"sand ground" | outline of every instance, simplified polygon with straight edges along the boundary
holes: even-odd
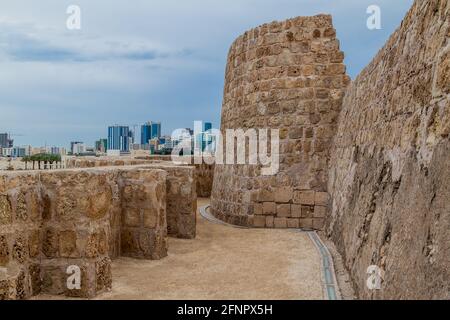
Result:
[[[126,258],[115,260],[113,264],[113,290],[97,297],[99,299],[244,299],[323,299],[320,270],[320,258],[313,244],[306,233],[283,230],[240,229],[212,223],[198,215],[197,238],[193,240],[169,239],[169,257],[159,261],[143,261]],[[198,208],[208,204],[209,199],[199,199]]]
[[[202,299],[223,300],[239,299],[246,300],[252,299],[273,300],[324,299],[321,283],[320,257],[314,245],[306,233],[288,230],[242,229],[214,223],[204,219],[198,212],[197,229],[197,236],[195,240],[169,239],[169,254],[167,258],[157,261],[136,260],[129,258],[119,258],[113,262],[113,291],[99,295],[96,299],[103,300],[126,299],[140,300],[144,299],[167,300],[181,299],[196,300]],[[208,204],[209,199],[199,199],[198,208]],[[40,295],[34,299],[47,299],[64,298]]]

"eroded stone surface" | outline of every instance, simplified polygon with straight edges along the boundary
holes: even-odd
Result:
[[[77,297],[91,297],[111,288],[111,259],[122,254],[140,258],[153,259],[160,259],[167,256],[166,194],[166,171],[150,168],[124,167],[116,168],[62,170],[47,172],[11,172],[0,175],[1,185],[0,209],[2,220],[0,227],[0,266],[6,269],[7,275],[0,275],[0,299],[25,299],[40,293],[44,293]],[[67,271],[69,266],[79,266],[81,273],[81,289],[69,289],[66,282],[69,275]],[[130,208],[147,217],[130,228],[128,219],[124,219]],[[132,252],[127,250],[126,237],[121,238],[121,232],[129,231],[138,241]]]
[[[280,171],[274,176],[263,176],[259,165],[216,165],[211,205],[213,214],[218,218],[234,224],[269,228],[304,227],[299,218],[299,208],[290,209],[293,204],[312,205],[312,219],[317,220],[314,226],[320,229],[323,216],[322,210],[314,215],[315,195],[317,191],[318,204],[323,205],[323,195],[327,190],[327,166],[330,144],[336,128],[336,120],[341,107],[344,91],[349,81],[343,61],[344,55],[339,49],[339,43],[329,15],[320,15],[312,17],[302,17],[263,25],[247,32],[236,40],[229,51],[223,102],[221,128],[225,137],[225,129],[280,129]]]
[[[450,187],[450,150],[449,131],[450,125],[449,70],[450,2],[438,0],[417,0],[398,29],[391,37],[383,48],[350,86],[345,98],[333,147],[329,185],[332,201],[332,214],[328,217],[327,227],[328,233],[343,256],[345,265],[349,269],[360,298],[387,299],[450,299]],[[366,285],[367,269],[370,265],[375,265],[382,269],[385,275],[381,290],[369,290]]]

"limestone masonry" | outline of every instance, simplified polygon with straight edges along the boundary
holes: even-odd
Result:
[[[197,195],[211,198],[211,212],[217,218],[236,225],[263,228],[289,228],[319,231],[333,241],[349,273],[356,292],[362,299],[450,299],[450,2],[446,0],[416,0],[401,25],[373,60],[352,83],[347,75],[331,16],[322,14],[266,24],[245,33],[233,43],[229,52],[226,70],[221,129],[225,137],[225,129],[280,129],[280,171],[274,176],[261,175],[261,165],[200,164],[176,165],[168,161],[170,157],[73,158],[67,161],[67,170],[1,172],[0,177],[0,299],[25,299],[41,293],[90,298],[112,287],[111,260],[121,256],[143,259],[162,259],[168,253],[168,236],[187,239],[196,238]],[[80,290],[69,290],[66,284],[68,266],[80,266],[82,282]],[[376,266],[383,277],[381,290],[368,290],[368,266]]]
[[[167,174],[164,170],[152,169],[130,168],[126,169],[102,169],[66,170],[48,172],[7,173],[0,176],[0,267],[6,267],[6,271],[0,271],[0,299],[26,299],[41,292],[58,295],[62,294],[79,297],[92,297],[101,292],[111,288],[111,259],[123,255],[137,258],[158,259],[167,256],[166,195],[166,184]],[[82,275],[81,290],[68,290],[66,283],[68,267],[73,265],[80,267]]]
[[[150,157],[154,160],[148,160],[128,158],[96,158],[70,159],[66,166],[70,168],[86,168],[110,166],[124,166],[128,165],[137,167],[150,166],[155,169],[161,169],[167,172],[167,182],[166,186],[167,202],[167,226],[169,236],[190,239],[195,238],[196,234],[196,221],[197,199],[196,186],[199,185],[198,180],[204,181],[212,180],[212,178],[205,178],[199,177],[199,171],[204,172],[204,167],[209,167],[206,165],[201,165],[196,168],[189,166],[178,166],[168,162],[169,158],[162,157],[163,160],[155,160],[161,157]],[[209,192],[207,187],[202,186],[203,194]],[[206,171],[212,174],[212,168]],[[209,177],[208,173],[202,176]]]
[[[327,231],[343,255],[345,263],[353,278],[355,286],[361,298],[402,299],[450,299],[450,57],[450,2],[446,0],[416,1],[399,28],[391,37],[385,46],[350,86],[345,97],[333,146],[329,178],[329,191],[332,199],[332,210],[327,219]],[[384,272],[383,290],[370,291],[366,288],[367,268],[371,265],[378,265]]]
[[[280,172],[273,176],[262,176],[259,165],[216,165],[211,202],[213,214],[218,218],[237,225],[272,228],[297,228],[322,230],[325,222],[326,235],[334,241],[351,275],[355,289],[361,298],[382,299],[450,299],[450,39],[450,2],[446,0],[416,0],[401,25],[374,59],[351,84],[345,73],[343,57],[330,16],[303,17],[263,25],[240,36],[231,46],[226,71],[221,130],[256,128],[280,129]],[[369,290],[366,284],[368,266],[377,266],[384,277],[382,290]]]
[[[273,228],[291,228],[322,229],[328,205],[327,182],[327,166],[332,138],[335,132],[345,88],[350,81],[343,63],[344,55],[339,49],[339,43],[329,15],[320,15],[312,17],[303,17],[263,25],[247,32],[234,42],[229,52],[225,80],[221,130],[224,136],[226,129],[272,128],[280,130],[280,172],[274,176],[262,176],[260,165],[216,165],[211,203],[213,215],[221,219],[238,225]]]

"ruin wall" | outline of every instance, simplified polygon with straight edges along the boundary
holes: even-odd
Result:
[[[72,168],[87,168],[111,166],[123,166],[132,165],[137,167],[159,169],[166,171],[167,173],[166,193],[167,197],[167,224],[169,236],[173,237],[189,239],[195,238],[196,234],[197,193],[196,188],[198,185],[198,176],[202,174],[209,176],[205,171],[211,172],[210,166],[205,164],[196,167],[184,165],[175,165],[168,161],[161,161],[165,156],[156,156],[158,160],[154,160],[123,158],[80,158],[82,159],[74,158],[69,160],[67,165]],[[209,179],[205,177],[202,181]]]
[[[226,129],[280,129],[280,171],[275,175],[267,176],[261,175],[261,165],[244,164],[216,164],[211,201],[211,211],[218,218],[233,224],[256,227],[322,229],[328,205],[327,182],[329,151],[345,89],[349,82],[339,45],[330,15],[319,15],[312,17],[302,17],[262,25],[243,34],[232,45],[229,52],[226,70],[221,129],[224,138]],[[247,155],[250,148],[247,142]]]
[[[137,258],[160,259],[167,255],[166,199],[165,194],[167,172],[155,169],[127,168],[104,168],[98,169],[15,172],[0,174],[0,299],[14,300],[25,299],[40,293],[89,298],[111,288],[111,259],[123,255]],[[66,283],[68,266],[77,265],[81,271],[81,289],[69,290]]]
[[[365,299],[450,299],[450,137],[450,2],[445,0],[417,0],[406,16],[398,30],[391,36],[384,47],[349,87],[345,97],[333,146],[328,189],[332,199],[332,210],[326,224],[327,233],[337,246],[351,275],[358,295]],[[368,277],[367,270],[370,265],[376,265],[384,275],[381,290],[369,290],[366,283]]]

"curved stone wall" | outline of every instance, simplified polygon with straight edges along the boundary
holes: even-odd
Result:
[[[222,165],[216,163],[211,203],[212,213],[218,218],[234,224],[261,227],[322,229],[328,203],[327,186],[327,167],[330,143],[336,128],[336,120],[340,110],[345,89],[349,81],[343,61],[344,55],[339,49],[339,43],[329,15],[319,15],[312,17],[302,17],[263,25],[247,32],[234,42],[229,52],[226,71],[221,130],[225,137],[225,129],[280,129],[280,161],[279,172],[274,176],[261,176],[261,166],[248,164],[236,165]]]

